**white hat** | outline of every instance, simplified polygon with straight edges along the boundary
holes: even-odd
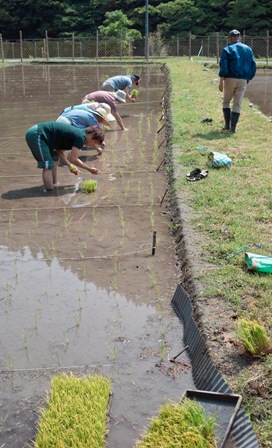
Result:
[[[106,110],[107,115],[107,119],[110,123],[111,122],[115,121],[115,117],[111,114],[111,108],[109,104],[105,103],[100,103],[100,106],[98,107],[101,107]]]
[[[117,90],[117,91],[113,93],[116,99],[120,101],[125,103],[126,101],[126,94],[125,92],[121,90]]]
[[[91,112],[99,116],[103,119],[102,123],[107,126],[110,127],[110,124],[108,120],[107,119],[107,113],[104,108],[100,107],[96,109]]]
[[[101,105],[97,102],[92,101],[92,102],[85,103],[90,109],[95,110]]]

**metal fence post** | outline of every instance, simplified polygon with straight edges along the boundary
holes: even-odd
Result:
[[[192,35],[190,31],[189,33],[189,37],[188,50],[188,55],[190,59],[191,57],[191,51],[192,39]]]
[[[219,45],[219,32],[217,32],[216,35],[216,51],[217,65],[219,62],[219,54],[220,50]]]
[[[177,36],[177,56],[179,56],[179,36]]]
[[[266,46],[266,63],[268,66],[269,60],[269,30],[267,30],[266,41],[267,39]]]
[[[22,31],[20,31],[20,52],[21,62],[23,62],[23,46],[22,35]]]
[[[4,51],[3,42],[2,35],[0,32],[0,40],[1,56],[2,62],[4,62]]]
[[[74,62],[75,54],[75,46],[74,33],[72,33],[72,59]]]
[[[120,38],[120,61],[122,58],[122,42],[123,36],[122,29],[121,27]]]
[[[98,30],[96,30],[96,60],[98,60],[99,56],[99,37]]]
[[[49,49],[48,38],[48,34],[46,30],[45,33],[45,46],[46,52],[45,50],[47,62],[49,59]]]

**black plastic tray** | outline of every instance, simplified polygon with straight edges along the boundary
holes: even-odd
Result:
[[[202,406],[206,414],[215,417],[216,421],[216,425],[215,429],[216,435],[216,440],[218,448],[223,448],[227,441],[231,428],[242,402],[242,395],[230,394],[198,390],[193,390],[187,389],[181,398],[187,398],[195,401]]]

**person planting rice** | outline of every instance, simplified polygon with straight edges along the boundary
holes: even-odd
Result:
[[[42,169],[42,180],[47,191],[52,191],[54,186],[58,180],[58,163],[59,158],[63,164],[68,166],[71,172],[78,174],[78,168],[84,169],[93,174],[97,174],[100,172],[94,167],[90,167],[79,159],[80,153],[83,146],[88,146],[101,145],[104,140],[104,131],[97,126],[91,126],[84,129],[76,128],[66,123],[54,122],[44,122],[35,125],[28,129],[25,136],[26,141],[34,157],[38,163],[38,168]],[[71,150],[69,161],[64,153],[68,150]]]
[[[133,86],[138,86],[141,79],[139,75],[135,74],[131,74],[133,75],[120,76],[120,75],[108,78],[108,79],[103,82],[101,89],[102,90],[113,92],[117,92],[118,90],[122,90],[126,93],[126,97],[129,101],[134,102],[136,101],[136,97],[132,95],[130,91]]]
[[[67,108],[68,110],[64,110],[60,116],[55,121],[69,124],[77,128],[85,129],[90,126],[97,126],[103,128],[103,125],[110,127],[110,123],[107,119],[107,113],[105,109],[100,107],[94,110],[87,106],[86,104],[82,104],[77,107],[71,107],[71,109]],[[99,154],[102,154],[102,147],[106,147],[105,146],[104,140],[101,146],[97,145],[93,145]]]
[[[124,125],[123,121],[117,110],[117,105],[122,103],[126,103],[126,93],[120,89],[116,92],[108,92],[101,90],[97,91],[87,94],[82,100],[82,104],[86,104],[93,101],[101,103],[105,103],[109,105],[111,109],[111,115],[115,118],[119,125],[122,130],[127,130]]]

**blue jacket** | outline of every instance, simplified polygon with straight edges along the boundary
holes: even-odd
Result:
[[[238,41],[234,41],[236,42],[231,43],[224,48],[221,55],[219,77],[242,79],[249,81],[255,76],[256,70],[256,64],[253,53],[252,49],[248,46]]]

